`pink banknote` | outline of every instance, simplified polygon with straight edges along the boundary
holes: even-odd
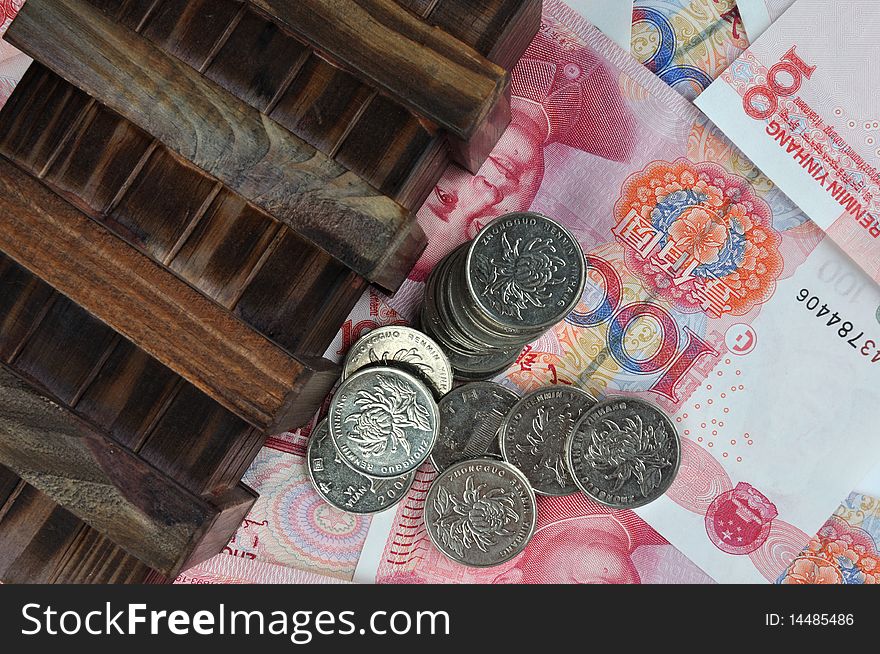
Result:
[[[633,15],[631,53],[641,62],[665,82],[691,100],[698,95],[739,56],[748,45],[735,0],[636,0]]]
[[[500,381],[523,392],[552,383],[576,384],[598,394],[638,394],[661,405],[674,416],[685,442],[681,474],[666,497],[637,513],[708,574],[719,581],[775,580],[880,455],[872,436],[880,377],[880,327],[876,315],[880,292],[837,248],[697,110],[560,2],[547,1],[541,31],[513,73],[514,121],[476,177],[451,167],[418,215],[432,243],[404,288],[389,304],[405,317],[413,314],[427,274],[442,256],[505,211],[533,209],[558,218],[577,235],[588,257],[589,281],[582,302],[569,319],[529,347]],[[419,502],[401,507],[379,548],[371,535],[367,552],[384,560],[359,566],[382,575],[391,556],[407,558],[406,548],[427,545],[395,542],[402,530],[418,530]],[[872,399],[843,414],[809,408],[851,404],[853,391]],[[861,461],[849,456],[856,442],[865,450]],[[848,438],[844,449],[829,434]],[[424,561],[418,574],[429,574]]]
[[[294,568],[221,555],[214,558],[179,575],[173,583],[188,585],[221,584],[323,584],[346,583],[333,577],[305,571]]]
[[[806,548],[794,561],[777,582],[784,584],[880,584],[880,510],[880,500],[858,493],[852,493],[819,531]]]
[[[857,0],[798,0],[696,101],[698,105],[752,161],[875,280],[880,280],[880,96],[876,93],[880,85],[880,40],[876,37],[880,20],[880,3]]]
[[[560,498],[538,497],[538,518],[535,534],[523,554],[507,564],[489,569],[470,568],[455,563],[444,557],[429,541],[422,518],[425,495],[435,473],[427,466],[419,472],[413,491],[398,511],[391,535],[380,542],[368,542],[355,581],[382,583],[481,583],[504,584],[587,583],[712,583],[712,579],[631,511],[610,511],[581,494]],[[370,557],[378,559],[378,565],[367,571]],[[373,546],[381,547],[381,552],[370,551]]]
[[[737,0],[744,27],[749,39],[754,42],[793,4],[796,0]]]

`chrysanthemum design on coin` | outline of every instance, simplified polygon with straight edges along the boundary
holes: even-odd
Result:
[[[569,466],[575,482],[582,491],[597,501],[615,508],[636,508],[657,499],[668,489],[677,473],[681,456],[681,445],[675,426],[662,411],[651,404],[641,400],[626,398],[619,398],[598,404],[580,419],[565,445]]]
[[[399,366],[423,379],[434,391],[438,398],[452,390],[453,378],[449,360],[434,340],[423,333],[409,327],[393,325],[372,330],[352,345],[343,365],[343,379],[368,366]]]
[[[523,472],[536,492],[540,494],[558,496],[576,493],[578,489],[571,477],[565,455],[565,444],[575,425],[584,414],[597,403],[597,399],[585,392],[566,385],[540,389],[524,397],[510,410],[501,427],[501,446],[504,459]]]
[[[483,230],[471,244],[466,260],[466,281],[479,309],[502,326],[518,329],[547,329],[563,318],[575,307],[581,296],[585,282],[585,264],[582,250],[574,237],[558,223],[542,215],[533,213],[511,213],[496,219]]]
[[[487,459],[456,463],[438,477],[426,497],[425,522],[430,539],[441,552],[452,560],[472,567],[488,567],[502,564],[512,559],[526,547],[534,531],[536,520],[536,506],[534,493],[522,473],[506,463]]]
[[[395,368],[378,367],[359,370],[341,384],[331,403],[328,420],[331,438],[343,461],[356,470],[373,477],[396,477],[415,470],[428,456],[435,441],[438,427],[438,415],[437,406],[430,390],[413,375]]]
[[[371,514],[385,510],[401,501],[412,485],[415,475],[414,471],[400,477],[384,479],[372,478],[358,472],[343,462],[331,439],[326,419],[317,426],[310,439],[307,454],[309,474],[319,495],[327,502],[338,509],[354,514]]]

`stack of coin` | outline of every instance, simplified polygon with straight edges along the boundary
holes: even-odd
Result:
[[[503,215],[487,225],[474,240],[456,249],[439,263],[427,280],[421,316],[421,328],[437,341],[449,357],[456,377],[469,380],[485,379],[500,373],[515,361],[524,346],[533,341],[567,316],[580,300],[585,284],[585,260],[578,242],[566,229],[550,218],[536,213],[525,212]]]

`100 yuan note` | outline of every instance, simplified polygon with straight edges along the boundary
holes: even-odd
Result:
[[[621,47],[628,48],[631,39],[633,8],[633,0],[615,0],[611,3],[607,0],[570,0],[569,5],[593,24]]]
[[[877,34],[880,23],[880,3],[857,0],[798,0],[696,101],[699,107],[819,226],[875,280],[880,280],[880,96],[876,93],[880,85],[880,41]]]
[[[796,0],[737,0],[744,27],[749,39],[754,43]]]
[[[417,303],[425,276],[439,258],[503,212],[530,209],[554,216],[579,237],[591,271],[582,303],[567,320],[530,347],[500,381],[523,392],[552,383],[577,384],[596,395],[635,394],[659,404],[673,415],[684,441],[683,471],[665,498],[636,512],[692,561],[718,581],[774,581],[880,456],[874,435],[880,389],[880,290],[695,108],[560,2],[548,1],[540,33],[512,74],[514,121],[476,177],[451,167],[418,215],[432,245],[392,304],[406,317]],[[395,558],[429,546],[422,540],[399,542],[398,531],[415,530],[422,510],[417,502],[402,507],[385,547]]]
[[[661,79],[689,99],[694,99],[741,54],[748,44],[739,14],[736,0],[636,0],[633,15],[631,53]]]

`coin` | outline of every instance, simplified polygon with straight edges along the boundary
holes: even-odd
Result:
[[[529,212],[507,214],[495,219],[480,232],[470,246],[465,267],[465,277],[468,289],[478,308],[486,317],[503,327],[525,331],[550,328],[571,312],[580,300],[585,284],[585,259],[577,240],[563,227],[548,217]]]
[[[431,391],[413,375],[397,368],[385,367],[369,367],[354,373],[342,383],[331,401],[328,419],[331,438],[343,461],[356,470],[372,477],[386,478],[400,476],[416,469],[429,455],[435,441],[438,429],[438,410]]]
[[[536,507],[535,496],[524,475],[515,468],[504,462],[486,459],[455,463],[438,477],[427,494],[425,508],[425,524],[430,540],[448,558],[465,565],[475,567],[488,567],[502,564],[512,559],[526,547],[534,532],[536,521]]]
[[[473,382],[456,388],[441,399],[438,405],[440,419],[438,437],[431,454],[431,462],[437,470],[441,471],[462,460],[478,458],[491,454],[500,454],[498,439],[498,430],[508,412],[518,399],[517,394],[498,384],[490,382]]]
[[[401,326],[386,326],[372,330],[352,345],[343,365],[343,380],[362,368],[375,365],[390,366],[400,366],[415,374],[430,385],[438,397],[447,393],[452,389],[453,381],[452,370],[449,361],[438,344],[428,336],[412,328]]]
[[[566,441],[578,420],[598,402],[593,396],[581,390],[566,386],[556,386],[540,389],[525,396],[512,407],[501,426],[500,435],[502,453],[506,461],[524,473],[536,493],[555,496],[569,495],[578,491],[578,487],[571,478],[565,454]]]
[[[579,488],[596,501],[614,508],[636,508],[655,500],[667,491],[677,474],[681,456],[681,444],[675,427],[671,421],[660,409],[640,399],[618,398],[597,404],[578,421],[566,444],[566,452],[571,473]]]
[[[334,447],[326,420],[317,426],[310,439],[307,454],[309,474],[318,494],[327,502],[340,510],[357,514],[370,514],[382,511],[398,503],[405,497],[415,478],[415,471],[399,477],[384,479],[371,478],[356,471],[345,464]]]
[[[435,338],[441,346],[450,361],[455,378],[466,380],[481,380],[493,377],[504,371],[516,362],[522,350],[518,347],[512,350],[485,349],[480,352],[466,352],[443,341],[439,333],[435,333],[432,325],[428,322],[423,322],[423,326],[428,334]]]

